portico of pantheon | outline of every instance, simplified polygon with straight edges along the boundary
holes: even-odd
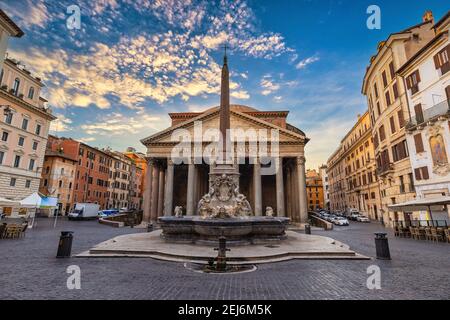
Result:
[[[267,144],[271,161],[276,161],[278,170],[265,170],[271,163],[249,151],[250,139],[245,145],[248,154],[236,164],[239,169],[239,188],[241,193],[246,196],[252,208],[252,214],[256,216],[265,216],[267,206],[272,208],[275,216],[290,218],[293,223],[305,223],[308,217],[305,172],[305,145],[309,140],[302,131],[287,122],[289,111],[264,111],[246,106],[229,104],[229,89],[227,60],[225,59],[221,81],[221,105],[225,105],[230,129],[277,131],[277,141],[272,141],[273,137],[269,132]],[[146,153],[148,164],[144,194],[144,221],[156,223],[158,217],[174,215],[174,207],[182,207],[184,216],[198,215],[197,204],[209,190],[210,162],[202,159],[202,154],[214,140],[209,141],[206,132],[210,129],[220,128],[221,107],[217,106],[202,112],[169,113],[172,122],[170,127],[140,141],[148,148]],[[181,130],[185,133],[189,133],[192,137],[199,136],[198,129],[199,122],[202,126],[200,149],[192,152],[192,156],[181,161],[173,159],[173,150],[181,141],[174,141],[173,134]],[[277,143],[276,159],[269,148]],[[261,142],[255,141],[259,150]],[[192,151],[196,147],[192,141]],[[238,150],[237,145],[234,152]]]

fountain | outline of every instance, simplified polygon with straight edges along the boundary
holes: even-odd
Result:
[[[196,216],[181,216],[179,213],[171,217],[160,217],[158,220],[163,231],[161,236],[168,242],[199,243],[217,245],[220,237],[225,237],[229,245],[259,244],[272,243],[286,238],[286,229],[291,219],[280,217],[273,217],[273,209],[267,216],[254,217],[250,204],[245,195],[241,194],[239,190],[239,168],[227,151],[227,146],[230,138],[227,132],[230,128],[229,76],[226,51],[222,70],[220,116],[220,130],[222,137],[222,157],[211,164],[209,178],[209,192],[199,201]]]

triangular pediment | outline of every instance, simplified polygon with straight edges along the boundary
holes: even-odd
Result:
[[[218,129],[220,125],[220,110],[218,107],[209,110],[196,117],[166,129],[140,141],[145,145],[172,143],[172,134],[177,130],[183,129],[190,133],[191,137],[194,137],[194,131],[199,129],[204,133],[209,129]],[[280,143],[286,142],[291,143],[306,143],[307,139],[304,134],[301,134],[275,125],[245,113],[233,110],[230,110],[230,125],[231,129],[252,130],[256,130],[265,129],[270,131],[272,129],[278,129],[279,135]],[[196,129],[195,126],[197,122],[197,127]],[[201,127],[198,126],[201,123]]]

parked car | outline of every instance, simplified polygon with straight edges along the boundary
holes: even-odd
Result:
[[[357,221],[360,222],[366,223],[370,223],[370,221],[367,217],[363,216],[359,215],[361,216],[358,216]]]
[[[103,210],[98,212],[99,217],[103,218],[106,217],[120,213],[119,212],[119,211],[115,209],[111,209],[107,210]]]
[[[337,218],[332,222],[336,225],[341,226],[349,226],[349,222],[346,218],[342,217],[339,217]]]
[[[358,213],[360,212],[354,212],[352,213],[348,216],[349,220],[353,221],[357,221],[358,217],[362,216]]]
[[[71,220],[77,220],[94,219],[98,218],[98,212],[100,207],[98,204],[90,203],[76,203],[74,210],[71,211],[68,215],[68,219]]]

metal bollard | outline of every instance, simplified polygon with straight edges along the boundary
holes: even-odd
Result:
[[[68,258],[71,256],[71,252],[73,236],[73,232],[71,231],[62,231],[60,237],[57,253],[57,258]]]
[[[147,232],[152,232],[153,230],[153,224],[152,223],[148,223],[147,226]]]
[[[382,260],[391,260],[390,252],[389,247],[387,235],[386,233],[375,233],[376,239],[375,237],[375,242],[377,259]]]
[[[310,235],[311,235],[311,225],[307,224],[305,226],[305,234]]]

